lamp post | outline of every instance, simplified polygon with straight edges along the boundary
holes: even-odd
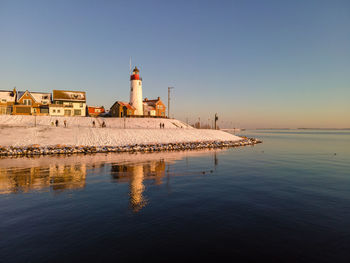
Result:
[[[173,87],[168,87],[168,118],[170,118],[170,93],[171,89],[175,88]]]

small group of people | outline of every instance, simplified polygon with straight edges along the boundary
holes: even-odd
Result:
[[[102,128],[106,127],[105,121],[103,121],[101,125]],[[94,129],[96,126],[95,120],[93,120],[92,125]]]
[[[160,123],[160,129],[164,128],[162,129],[164,129],[165,124],[164,123]]]
[[[54,126],[54,124],[57,128],[59,124],[59,122],[56,118],[55,123],[53,122],[51,122],[51,125]],[[65,129],[67,126],[67,122],[65,119],[64,122],[63,121],[64,124]]]

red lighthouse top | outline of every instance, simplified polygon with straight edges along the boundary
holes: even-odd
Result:
[[[135,65],[135,67],[131,76],[130,75],[130,80],[142,80],[142,78],[140,78],[139,73],[139,71],[137,67]]]

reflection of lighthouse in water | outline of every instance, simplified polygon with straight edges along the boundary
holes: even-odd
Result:
[[[144,178],[144,171],[143,166],[141,163],[140,165],[136,165],[131,167],[130,171],[132,175],[131,177],[130,184],[130,203],[132,207],[132,209],[136,212],[140,210],[145,205],[145,201],[143,196],[144,186],[143,182]]]
[[[134,115],[143,115],[143,109],[142,90],[142,79],[139,75],[139,71],[137,67],[135,67],[131,76],[130,77],[130,105],[132,105],[135,109]]]
[[[147,205],[148,201],[144,194],[145,188],[145,179],[153,179],[155,185],[162,185],[162,179],[165,175],[165,169],[166,165],[164,160],[160,159],[159,161],[152,161],[144,163],[145,162],[130,165],[126,164],[120,164],[122,165],[114,164],[111,167],[111,174],[113,178],[119,182],[129,182],[129,201],[131,209],[135,212],[137,212]]]

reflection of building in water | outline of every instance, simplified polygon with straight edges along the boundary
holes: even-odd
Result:
[[[165,173],[165,163],[164,159],[159,161],[153,161],[145,163],[135,164],[112,164],[111,169],[111,173],[114,179],[115,179],[119,182],[129,182],[130,186],[130,193],[129,191],[130,199],[130,204],[134,212],[137,212],[145,206],[146,201],[143,194],[145,187],[143,181],[146,179],[154,179],[156,184],[162,184],[162,179]]]
[[[4,194],[20,192],[27,192],[33,190],[39,190],[47,188],[50,188],[55,191],[59,190],[83,188],[85,186],[86,170],[86,164],[75,164],[73,165],[51,165],[47,167],[14,168],[0,168],[0,194]]]

